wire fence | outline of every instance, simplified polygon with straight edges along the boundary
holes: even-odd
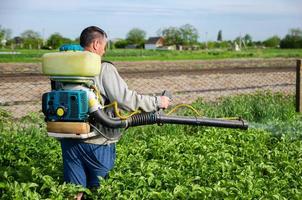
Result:
[[[232,63],[225,63],[229,66],[222,66],[216,63],[219,67],[206,67],[200,68],[197,61],[170,63],[161,62],[141,63],[135,63],[136,67],[130,65],[134,63],[118,63],[117,65],[121,75],[127,83],[130,89],[136,90],[139,93],[152,95],[159,94],[164,90],[170,91],[173,95],[173,104],[184,103],[191,103],[200,97],[208,101],[215,100],[220,97],[240,94],[251,93],[256,91],[267,90],[289,94],[296,94],[296,65],[294,60],[277,64],[270,66],[260,66],[264,63],[259,61],[258,67],[253,63],[243,67],[240,60]],[[41,97],[43,93],[50,91],[50,82],[48,77],[41,75],[37,69],[34,73],[6,73],[2,71],[0,75],[0,108],[12,113],[14,117],[18,118],[30,113],[41,111]]]

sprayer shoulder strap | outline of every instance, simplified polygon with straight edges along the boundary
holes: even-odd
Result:
[[[114,65],[111,61],[103,60],[101,61],[102,65],[104,63],[108,63]]]
[[[59,90],[63,89],[63,83],[59,81],[51,80],[51,90]]]
[[[102,83],[98,81],[96,81],[100,84],[99,85],[97,84],[96,86],[99,91],[101,96],[103,99],[102,103],[104,107],[106,105],[107,105],[111,103],[109,99],[106,95],[101,92],[101,88],[98,87],[100,87]],[[102,65],[105,64],[110,64],[114,66],[115,65],[111,62],[106,60],[102,60],[101,63]],[[103,70],[103,67],[101,67],[100,73],[99,76],[100,78],[103,74],[102,75]]]
[[[65,81],[63,82],[59,80],[51,80],[51,89],[54,90],[63,90],[65,85],[72,84],[76,84],[73,82],[67,82]],[[78,85],[84,86],[88,88],[90,88],[91,84],[90,82],[84,82],[80,83],[75,83]]]

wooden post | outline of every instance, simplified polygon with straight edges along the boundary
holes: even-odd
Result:
[[[300,112],[301,114],[302,110],[302,81],[301,81],[302,60],[297,60],[296,73],[296,112]]]

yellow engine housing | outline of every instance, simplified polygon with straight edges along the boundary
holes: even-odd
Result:
[[[100,74],[101,64],[101,57],[97,54],[86,51],[65,51],[67,52],[62,52],[48,53],[44,54],[42,58],[42,70],[43,74],[53,76],[79,76],[90,77],[95,76]]]

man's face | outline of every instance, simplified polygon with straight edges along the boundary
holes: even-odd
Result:
[[[94,48],[95,52],[93,52],[99,55],[102,56],[105,54],[105,50],[107,41],[106,38],[99,38],[101,39],[96,39],[94,42]]]

